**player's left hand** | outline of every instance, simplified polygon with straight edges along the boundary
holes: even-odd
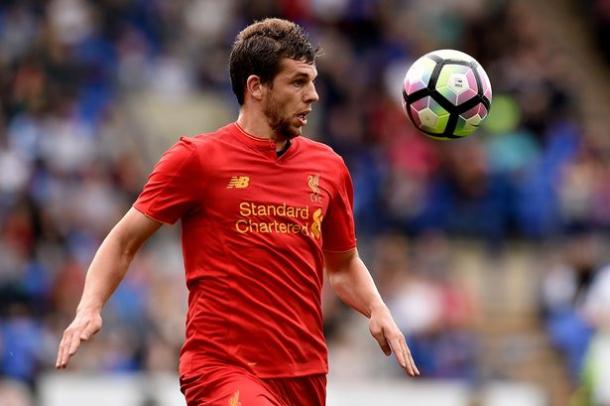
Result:
[[[101,316],[101,310],[93,310],[86,309],[78,311],[74,319],[69,326],[65,330],[59,345],[56,366],[57,369],[65,369],[67,366],[71,357],[76,353],[81,343],[87,341],[101,329],[103,324]]]
[[[378,343],[384,353],[389,357],[393,352],[398,362],[410,376],[419,376],[420,373],[416,366],[409,349],[404,336],[394,321],[389,309],[384,305],[372,310],[369,322],[369,330]]]

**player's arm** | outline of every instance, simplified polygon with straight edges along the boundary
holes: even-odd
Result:
[[[131,208],[109,233],[97,251],[87,273],[83,293],[76,311],[75,318],[65,330],[59,346],[56,364],[56,368],[65,368],[69,361],[70,357],[74,355],[82,341],[86,341],[101,329],[102,325],[101,311],[106,302],[126,274],[128,267],[139,248],[161,225],[133,208]]]
[[[325,251],[325,264],[330,284],[342,301],[368,318],[370,332],[377,341],[385,354],[389,356],[393,351],[400,365],[412,376],[418,376],[419,372],[412,357],[404,336],[394,321],[388,308],[383,301],[366,266],[359,256],[357,250],[353,250],[338,253]]]

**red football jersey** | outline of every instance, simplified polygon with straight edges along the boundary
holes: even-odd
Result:
[[[189,297],[185,342],[180,356],[180,372],[182,376],[194,373],[202,366],[218,363],[240,365],[260,377],[290,377],[327,372],[327,350],[322,330],[321,293],[323,281],[323,251],[348,251],[356,246],[352,208],[352,183],[344,161],[326,145],[301,137],[294,138],[286,152],[278,158],[272,140],[257,138],[246,133],[235,122],[212,133],[181,139],[163,155],[155,167],[134,207],[154,220],[171,224],[181,219],[183,253]]]

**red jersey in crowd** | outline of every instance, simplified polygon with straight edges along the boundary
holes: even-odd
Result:
[[[293,377],[327,372],[327,351],[322,329],[321,292],[323,281],[323,251],[346,251],[355,248],[351,179],[342,159],[327,146],[303,137],[293,138],[287,151],[278,158],[274,141],[252,137],[233,122],[213,133],[181,139],[160,158],[134,207],[154,220],[164,223],[182,222],[182,244],[189,298],[185,344],[182,349],[180,363],[181,376],[193,375],[200,367],[218,364],[228,364],[243,367],[260,377]]]

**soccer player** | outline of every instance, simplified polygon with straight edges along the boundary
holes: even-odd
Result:
[[[321,296],[324,267],[333,288],[345,303],[369,318],[369,330],[387,356],[393,352],[399,364],[412,376],[420,375],[403,338],[357,251],[352,210],[352,184],[344,161],[328,147],[300,135],[318,95],[314,83],[317,73],[315,63],[316,52],[298,25],[281,19],[267,19],[250,25],[237,35],[230,57],[231,84],[241,108],[237,120],[212,133],[181,139],[160,158],[137,201],[103,241],[90,266],[76,316],[65,331],[59,346],[56,367],[64,369],[83,341],[90,339],[102,326],[101,309],[124,276],[137,250],[160,226],[181,220],[183,253],[189,295],[185,342],[180,355],[180,385],[189,405],[296,406],[325,405],[327,353],[322,327]]]

